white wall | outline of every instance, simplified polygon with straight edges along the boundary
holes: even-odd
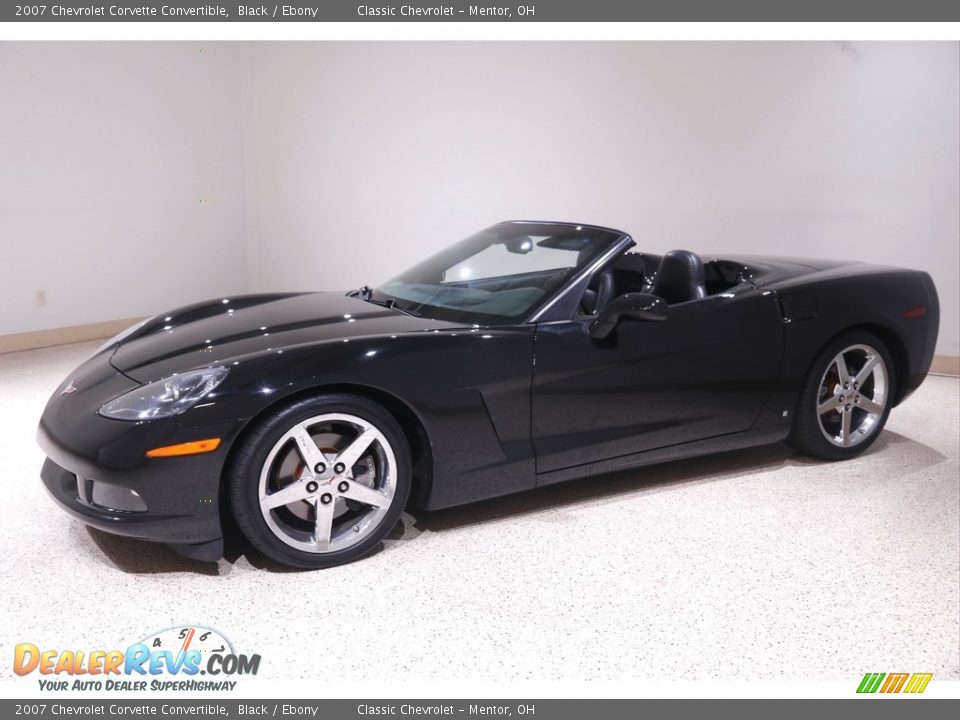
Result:
[[[151,314],[196,299],[246,290],[248,283],[244,240],[241,88],[247,46],[131,43],[0,43],[0,334],[81,324]],[[36,305],[36,291],[46,290],[47,305]]]
[[[343,288],[381,281],[418,257],[490,223],[510,218],[563,219],[610,225],[632,232],[641,247],[842,257],[926,269],[935,277],[944,312],[938,353],[958,356],[958,276],[960,237],[958,43],[800,43],[342,43],[290,44],[258,43],[252,50],[249,181],[258,203],[250,209],[251,284],[257,288]]]
[[[247,290],[342,288],[378,283],[416,259],[489,223],[508,218],[563,219],[610,225],[632,232],[641,247],[845,257],[927,269],[937,281],[943,313],[938,353],[960,356],[958,274],[960,243],[960,75],[957,43],[256,43],[243,44],[147,43],[0,43],[0,334],[149,314],[191,300]],[[37,289],[47,289],[48,305],[36,306]]]

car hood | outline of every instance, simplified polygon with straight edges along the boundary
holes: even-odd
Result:
[[[157,316],[130,337],[122,341],[111,358],[112,365],[130,378],[143,383],[195,368],[213,366],[264,353],[297,346],[340,341],[360,337],[422,332],[457,327],[454,323],[414,317],[335,292],[318,292],[293,295],[241,296],[202,303]]]

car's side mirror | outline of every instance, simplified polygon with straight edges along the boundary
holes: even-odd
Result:
[[[614,330],[621,320],[627,319],[658,322],[667,319],[667,303],[659,296],[646,293],[627,293],[616,298],[607,305],[599,314],[596,320],[590,325],[589,330],[591,337],[600,340],[606,339]]]

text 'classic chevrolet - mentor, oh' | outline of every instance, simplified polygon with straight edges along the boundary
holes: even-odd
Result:
[[[108,532],[167,543],[188,556],[213,560],[223,553],[223,526],[231,518],[259,551],[286,565],[316,568],[344,563],[370,552],[391,531],[408,502],[429,511],[613,470],[784,440],[802,452],[831,461],[859,455],[878,437],[890,411],[920,385],[932,362],[939,321],[938,298],[930,276],[923,272],[841,261],[729,256],[705,257],[677,249],[660,256],[632,251],[634,240],[618,230],[564,223],[509,222],[497,224],[442,251],[375,289],[237,296],[199,303],[155,316],[110,340],[56,389],[42,416],[37,438],[47,456],[41,479],[59,504],[84,522]]]

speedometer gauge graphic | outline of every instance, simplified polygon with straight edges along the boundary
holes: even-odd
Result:
[[[218,631],[209,627],[198,625],[170,627],[148,635],[139,641],[149,647],[151,652],[162,651],[169,651],[176,657],[189,651],[197,651],[201,654],[202,662],[198,664],[202,667],[211,654],[234,654],[232,643]]]

